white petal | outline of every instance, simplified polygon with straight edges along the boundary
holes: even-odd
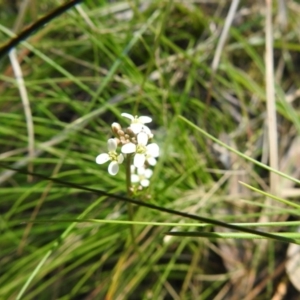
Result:
[[[136,183],[140,181],[140,179],[138,175],[134,174],[132,174],[131,177],[131,182]]]
[[[136,172],[135,171],[135,166],[133,165],[130,166],[131,172],[132,173]]]
[[[148,135],[146,133],[142,132],[140,132],[137,136],[137,138],[138,144],[146,146],[148,141]]]
[[[108,151],[115,151],[117,148],[117,143],[115,139],[109,139],[107,143],[108,149]]]
[[[96,163],[98,164],[102,164],[108,161],[109,159],[110,161],[110,158],[108,154],[107,153],[103,153],[99,155],[96,157]]]
[[[143,125],[139,123],[135,123],[131,124],[129,128],[136,134],[138,134],[142,131]]]
[[[148,187],[150,183],[151,182],[147,179],[142,179],[144,180],[140,180],[142,181],[140,182],[143,187]]]
[[[138,118],[141,123],[143,123],[143,124],[152,122],[152,118],[148,117],[149,116],[142,116]]]
[[[134,160],[134,166],[136,166],[138,168],[143,166],[145,162],[145,156],[146,155],[137,153],[136,155],[135,153]]]
[[[144,175],[146,178],[150,178],[153,174],[153,171],[150,169],[146,169]]]
[[[136,145],[132,143],[127,143],[129,144],[125,144],[123,147],[122,145],[121,152],[126,154],[130,153],[134,153],[136,150]]]
[[[149,136],[153,137],[152,133],[151,132],[150,128],[145,125],[142,125],[141,132],[145,132],[148,136],[149,138]]]
[[[137,170],[137,174],[140,175],[144,175],[145,173],[145,168],[142,166],[141,168],[140,166]]]
[[[116,175],[118,173],[119,169],[119,164],[115,161],[113,161],[109,164],[108,171],[110,175]]]
[[[150,144],[146,146],[147,150],[147,155],[149,155],[153,157],[158,157],[159,155],[159,146],[155,143],[151,143],[153,144]]]
[[[118,165],[119,164],[121,164],[124,160],[124,156],[121,154],[119,154],[117,158]]]
[[[135,119],[133,118],[135,117],[130,114],[126,113],[122,113],[121,116],[125,117],[131,120]]]
[[[155,158],[153,157],[149,157],[148,156],[147,161],[149,164],[149,165],[154,166],[155,166],[157,162]]]

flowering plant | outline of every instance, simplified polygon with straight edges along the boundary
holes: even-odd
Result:
[[[109,138],[107,144],[108,148],[108,152],[99,154],[96,158],[96,164],[102,164],[110,161],[108,171],[110,175],[116,175],[119,170],[119,166],[126,160],[126,173],[128,186],[128,190],[133,192],[134,188],[141,189],[149,186],[150,182],[149,179],[153,172],[149,168],[149,166],[153,166],[157,163],[156,159],[159,155],[159,146],[155,143],[148,143],[152,140],[153,135],[149,127],[145,125],[153,120],[147,116],[133,116],[127,113],[120,114],[131,121],[129,127],[123,129],[119,123],[112,123],[112,130],[115,138]],[[120,146],[120,153],[116,152]]]

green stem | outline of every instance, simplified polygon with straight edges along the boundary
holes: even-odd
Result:
[[[132,196],[131,174],[131,168],[132,154],[128,154],[127,156],[126,163],[126,180],[127,192],[127,196],[130,197]],[[132,203],[127,203],[128,217],[129,221],[133,221],[133,215],[134,215]],[[135,248],[136,246],[135,241],[135,237],[134,226],[132,223],[130,226],[130,230],[132,242],[134,246]]]
[[[132,154],[127,154],[126,163],[126,179],[127,193],[128,197],[130,197],[132,196],[132,192],[131,188],[132,190],[131,181],[131,168]]]

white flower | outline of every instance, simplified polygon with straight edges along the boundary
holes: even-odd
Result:
[[[143,124],[149,123],[153,120],[150,117],[146,116],[139,116],[141,117],[131,115],[131,114],[126,113],[122,113],[121,115],[131,120],[131,121],[130,129],[136,134],[137,134],[144,130],[147,134],[151,135],[151,133],[150,129],[146,126]]]
[[[116,175],[118,173],[119,169],[119,164],[121,164],[123,162],[124,158],[123,154],[119,154],[119,156],[116,151],[117,147],[117,143],[115,139],[109,139],[107,143],[108,149],[108,153],[104,153],[100,154],[96,157],[96,163],[98,164],[102,164],[110,160],[111,162],[108,167],[108,170],[109,174],[114,175]]]
[[[159,149],[158,145],[154,143],[147,145],[148,139],[148,135],[144,132],[140,132],[137,136],[137,145],[133,143],[129,143],[124,145],[121,149],[121,152],[126,154],[135,153],[134,158],[134,166],[138,168],[143,166],[146,160],[147,159],[157,157],[159,156]],[[155,162],[156,164],[156,159]]]
[[[146,157],[147,162],[152,166],[156,165],[156,157],[160,156],[159,155],[159,146],[155,143],[151,143],[145,148],[147,148]]]
[[[148,187],[150,183],[149,178],[152,176],[153,172],[153,171],[149,169],[145,169],[144,167],[137,168],[137,174],[135,174],[135,167],[133,166],[131,166],[131,170],[133,174],[131,175],[131,179],[132,183],[140,183],[140,185],[144,187]]]
[[[137,133],[133,131],[135,134],[142,132],[144,132],[148,135],[148,139],[152,139],[153,137],[153,135],[150,129],[150,128],[145,125],[142,125],[139,132],[137,132]],[[131,126],[130,128],[132,129]]]

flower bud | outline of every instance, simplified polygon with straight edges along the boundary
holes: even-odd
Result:
[[[132,136],[136,136],[136,135],[129,126],[126,130],[126,133],[131,136],[134,137]]]
[[[122,129],[121,125],[115,122],[113,123],[112,123],[111,127],[114,134],[117,135],[118,135],[118,131],[121,131]]]
[[[119,130],[118,129],[117,134],[119,137],[124,136],[124,131],[123,130]]]
[[[125,140],[124,136],[120,136],[120,144],[122,145],[126,144],[126,138]]]

